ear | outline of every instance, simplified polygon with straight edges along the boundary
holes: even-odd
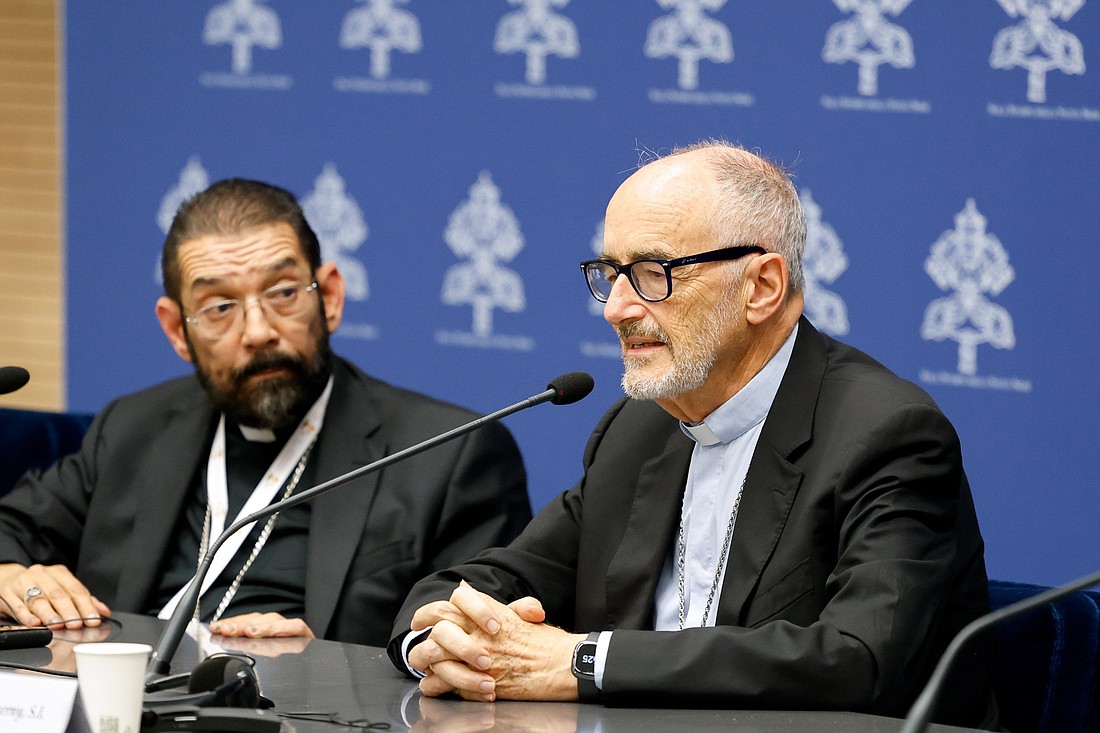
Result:
[[[324,302],[327,328],[330,334],[336,330],[341,322],[346,290],[346,284],[343,277],[335,263],[329,262],[320,266],[316,271],[315,276],[319,291]]]
[[[167,296],[162,296],[156,301],[155,311],[162,329],[178,356],[188,362],[192,361],[185,337],[182,312],[178,303]]]
[[[782,311],[787,298],[789,285],[789,273],[787,264],[782,256],[776,253],[767,253],[753,259],[746,267],[744,282],[747,288],[746,307],[746,318],[752,325],[760,325]]]

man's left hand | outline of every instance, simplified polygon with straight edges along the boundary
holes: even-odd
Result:
[[[315,638],[314,634],[303,619],[287,618],[277,613],[249,613],[212,622],[210,626],[211,633],[229,637],[265,638],[278,637],[298,637]]]

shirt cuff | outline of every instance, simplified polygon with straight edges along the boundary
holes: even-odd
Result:
[[[426,673],[419,670],[412,666],[409,660],[409,653],[413,647],[426,639],[434,627],[430,626],[420,631],[407,633],[401,643],[401,658],[407,669],[416,679],[422,679],[426,677]]]
[[[594,682],[597,688],[603,690],[603,680],[606,660],[613,631],[602,631],[597,639],[596,656],[594,670]]]

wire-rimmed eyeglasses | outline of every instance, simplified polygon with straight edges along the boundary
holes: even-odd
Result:
[[[580,262],[590,293],[600,302],[608,302],[616,278],[624,273],[638,295],[650,302],[658,302],[669,298],[672,290],[672,268],[701,263],[735,260],[750,254],[765,254],[766,250],[758,245],[738,245],[673,259],[643,259],[620,265],[604,259],[597,259]]]
[[[190,316],[185,316],[185,322],[194,327],[197,334],[210,339],[217,339],[240,327],[249,303],[254,301],[258,303],[267,318],[295,319],[309,312],[311,300],[307,295],[318,288],[318,282],[287,281],[279,283],[266,289],[257,295],[241,299],[224,299],[204,305]]]

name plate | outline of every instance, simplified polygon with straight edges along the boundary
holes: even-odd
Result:
[[[24,733],[65,733],[69,728],[70,719],[77,718],[83,721],[83,716],[74,716],[73,712],[77,698],[78,682],[75,678],[53,677],[7,671],[0,671],[0,730]],[[85,726],[74,720],[78,731]]]

